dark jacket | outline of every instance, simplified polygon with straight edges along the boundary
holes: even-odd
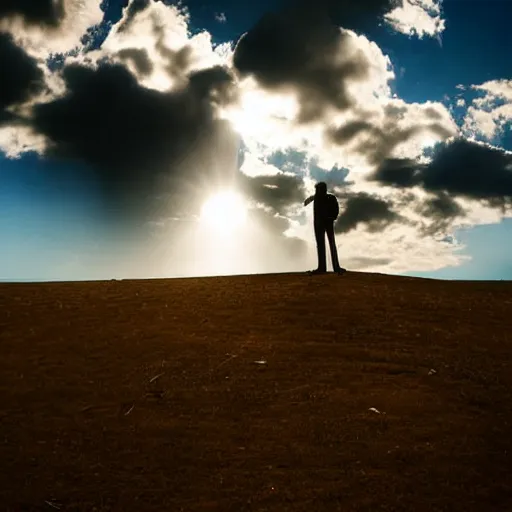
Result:
[[[314,199],[314,215],[315,223],[333,222],[337,217],[339,213],[339,208],[337,198],[332,194],[326,193],[328,194],[315,194]]]

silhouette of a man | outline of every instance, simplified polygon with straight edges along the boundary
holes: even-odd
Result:
[[[334,228],[334,223],[339,213],[339,207],[337,199],[333,194],[327,193],[327,186],[325,182],[318,182],[315,187],[315,194],[307,198],[304,203],[304,207],[314,201],[314,228],[317,248],[318,260],[318,267],[310,273],[317,274],[326,273],[326,258],[325,235],[328,238],[333,269],[336,273],[341,274],[345,272],[339,263],[335,239]]]

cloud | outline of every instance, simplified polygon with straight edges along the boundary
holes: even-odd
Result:
[[[418,186],[429,192],[446,193],[471,199],[484,201],[496,206],[512,205],[512,153],[486,144],[459,138],[452,141],[441,144],[437,147],[430,163],[420,163],[416,161],[404,159],[387,161],[373,174],[373,179],[383,184],[398,187],[411,187]]]
[[[148,89],[138,84],[134,76],[125,67],[106,63],[92,69],[77,65],[65,67],[63,74],[67,90],[65,95],[48,103],[35,106],[32,123],[35,130],[48,139],[46,154],[86,162],[96,173],[96,178],[108,199],[118,206],[118,199],[130,210],[138,211],[138,206],[148,206],[147,202],[162,185],[161,178],[181,190],[185,182],[199,183],[201,178],[211,180],[227,176],[236,171],[236,164],[231,160],[237,149],[237,138],[224,121],[216,119],[214,101],[222,97],[224,89],[230,85],[231,77],[227,70],[218,67],[190,74],[188,87],[166,93]]]
[[[304,7],[268,13],[247,33],[240,39],[236,47],[233,59],[234,66],[243,77],[249,75],[255,77],[259,84],[266,89],[277,92],[290,93],[296,96],[299,109],[297,120],[300,123],[308,123],[324,118],[329,110],[345,111],[354,105],[356,101],[348,87],[350,83],[363,83],[372,79],[375,72],[375,66],[361,47],[360,43],[355,35],[337,27],[325,12],[318,8]],[[376,62],[380,73],[382,65]]]
[[[2,78],[0,82],[0,112],[10,106],[26,102],[32,96],[40,92],[44,85],[44,76],[35,59],[31,58],[26,52],[15,44],[10,34],[0,32],[0,69],[4,70],[2,73]]]
[[[454,199],[444,192],[431,196],[418,206],[417,211],[424,217],[433,221],[423,225],[419,231],[426,236],[435,236],[441,234],[449,233],[457,219],[463,220],[466,215],[466,210]]]
[[[277,214],[286,214],[289,207],[296,206],[304,201],[305,195],[305,188],[301,177],[289,174],[279,172],[272,175],[259,175],[251,177],[240,174],[238,177],[238,185],[242,191],[246,193],[247,197],[251,199],[263,207],[268,209]]]
[[[81,39],[86,33],[89,28],[101,22],[103,15],[99,0],[6,0],[0,7],[0,30],[10,32],[13,36],[17,44],[21,46],[31,55],[44,58],[53,53],[65,53],[80,45]]]
[[[133,66],[136,76],[145,77],[152,74],[154,67],[147,50],[140,48],[122,48],[117,54],[117,58],[129,68]]]
[[[464,133],[469,136],[483,136],[486,140],[491,141],[503,132],[507,126],[511,126],[512,120],[512,80],[503,79],[490,81],[480,85],[474,85],[471,89],[484,94],[473,100],[467,111],[464,121],[463,128]]]
[[[225,13],[222,12],[215,15],[216,22],[217,21],[220,23],[225,23],[227,22],[227,18]]]
[[[10,34],[0,32],[0,69],[7,70],[0,81],[0,147],[8,157],[16,157],[25,151],[40,150],[44,147],[44,138],[36,135],[26,117],[32,103],[42,100],[47,94],[46,69],[38,64],[36,60],[15,44],[14,40]]]
[[[104,207],[118,217],[134,221],[139,214],[143,220],[155,209],[183,211],[182,204],[187,203],[190,209],[196,208],[198,198],[223,180],[230,180],[238,169],[236,159],[240,140],[227,123],[218,117],[219,107],[230,100],[234,85],[232,73],[219,63],[226,57],[216,53],[207,34],[189,35],[186,15],[178,8],[147,0],[130,2],[123,12],[123,16],[98,50],[67,55],[62,70],[52,73],[44,66],[39,69],[35,59],[16,46],[10,36],[1,36],[0,61],[16,71],[0,84],[1,105],[31,100],[22,116],[4,112],[0,118],[0,147],[8,156],[19,156],[23,151],[34,150],[45,155],[86,164],[103,194]],[[32,28],[51,27],[48,38],[60,39],[71,2],[63,4],[64,13],[50,24],[40,17],[27,16],[31,24],[18,38],[33,36]],[[44,87],[47,94],[34,99],[33,94]],[[10,14],[8,21],[27,22]],[[186,189],[189,200],[182,200],[179,195]]]
[[[0,19],[8,18],[21,17],[28,25],[44,25],[54,27],[59,25],[65,15],[65,6],[62,1],[44,0],[5,0],[0,7]]]
[[[364,224],[370,232],[381,232],[390,224],[399,220],[400,216],[392,209],[393,205],[381,198],[362,192],[354,194],[349,194],[347,198],[342,201],[341,212],[335,224],[335,231],[341,233],[346,233],[354,229],[360,224]]]
[[[432,102],[408,104],[402,100],[392,99],[382,103],[381,111],[376,109],[373,116],[364,115],[338,127],[331,126],[326,132],[328,140],[335,145],[344,147],[345,151],[358,155],[372,166],[377,166],[387,159],[394,157],[416,157],[422,154],[424,147],[439,141],[443,141],[457,134],[458,130],[448,110],[441,104]]]
[[[379,165],[383,160],[393,157],[419,158],[425,148],[458,134],[458,128],[447,108],[440,103],[431,102],[410,104],[392,96],[390,82],[395,76],[389,59],[377,45],[364,36],[334,25],[331,18],[324,12],[310,9],[272,12],[241,38],[234,51],[233,62],[241,77],[239,106],[233,108],[228,118],[233,121],[252,150],[262,156],[292,148],[318,159],[319,166],[328,169],[335,167],[366,170]],[[377,2],[381,7],[386,3]]]
[[[469,257],[460,253],[465,248],[455,240],[449,241],[430,236],[426,237],[419,233],[417,227],[412,225],[393,224],[386,230],[385,234],[357,230],[338,237],[340,245],[339,253],[344,266],[351,270],[365,270],[377,272],[400,273],[415,271],[433,271],[452,266],[457,266],[469,259]],[[361,259],[361,252],[371,255],[372,263]]]
[[[384,16],[385,20],[397,31],[410,36],[414,35],[420,38],[438,36],[445,30],[445,21],[441,15],[441,0],[403,0],[402,5],[395,8]]]
[[[453,199],[445,193],[438,194],[440,195],[432,197],[425,201],[425,207],[422,211],[423,214],[428,217],[441,218],[449,218],[464,214],[463,208]]]
[[[151,6],[151,2],[148,0],[132,0],[123,10],[123,16],[117,27],[118,32],[123,32],[133,23],[134,19],[138,14],[147,9]]]
[[[382,258],[360,257],[354,257],[346,260],[344,263],[349,269],[366,270],[375,268],[386,267],[394,261],[390,258]]]
[[[93,63],[106,59],[116,63],[121,59],[137,77],[138,81],[147,87],[163,91],[184,86],[190,73],[218,66],[228,66],[230,54],[223,45],[214,49],[210,33],[203,31],[191,36],[188,28],[189,16],[180,6],[168,6],[161,2],[145,0],[137,2],[132,2],[124,9],[122,18],[111,30],[102,45],[100,50],[88,53],[85,57]],[[85,64],[83,56],[79,56],[74,62]]]

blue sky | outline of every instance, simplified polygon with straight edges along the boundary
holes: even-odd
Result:
[[[268,11],[280,12],[281,2],[183,1],[177,11],[174,2],[141,2],[142,8],[128,20],[128,0],[106,0],[102,4],[89,0],[90,15],[81,25],[64,19],[57,31],[27,23],[23,36],[16,32],[6,45],[15,45],[40,70],[33,80],[45,84],[9,102],[0,100],[0,280],[43,280],[192,275],[230,272],[230,267],[204,264],[203,251],[183,226],[198,223],[197,230],[209,229],[199,213],[209,197],[186,196],[191,172],[182,161],[189,159],[192,170],[210,166],[194,179],[194,195],[199,187],[209,189],[215,167],[216,180],[227,180],[225,173],[233,158],[226,153],[217,163],[218,153],[236,147],[245,154],[244,167],[231,170],[251,206],[261,251],[241,271],[280,271],[304,269],[315,264],[309,214],[299,209],[313,179],[323,178],[339,191],[348,231],[339,230],[336,237],[347,268],[449,279],[512,279],[512,199],[508,187],[512,166],[505,163],[486,178],[486,166],[471,170],[467,180],[477,180],[468,189],[438,177],[436,156],[419,188],[408,188],[404,181],[366,180],[362,176],[379,175],[386,161],[372,161],[374,169],[339,155],[359,156],[348,146],[315,146],[321,133],[324,141],[337,115],[361,111],[356,101],[338,111],[321,95],[328,116],[315,125],[288,118],[280,151],[268,140],[263,122],[271,123],[275,112],[291,97],[301,97],[302,70],[294,70],[269,85],[267,68],[257,69],[247,58],[261,42],[257,21]],[[432,142],[441,154],[455,135],[485,145],[504,155],[512,151],[511,118],[503,107],[502,126],[489,135],[489,111],[512,104],[512,72],[509,21],[512,17],[512,3],[504,0],[404,0],[413,3],[436,5],[445,28],[437,34],[403,34],[391,22],[367,16],[363,40],[349,39],[366,53],[373,44],[382,56],[388,58],[394,72],[385,102],[401,101],[406,105],[398,137],[405,146],[399,157],[415,158],[407,133],[414,133],[415,117],[427,111],[426,101],[432,103],[437,122]],[[196,115],[201,141],[219,129],[210,112],[220,113],[237,134],[231,143],[223,124],[216,139],[201,146],[187,146],[189,134],[196,140],[195,118],[186,122],[178,104],[188,101],[177,94],[181,83],[191,84],[194,73],[214,68],[218,56],[234,51],[239,38],[249,31],[256,41],[238,61],[219,60],[235,83],[239,95]],[[208,64],[188,64],[187,70],[165,68],[173,79],[164,86],[156,73],[163,57],[135,37],[139,33],[156,38],[157,30],[149,25],[161,18],[169,54],[187,45]],[[456,202],[467,214],[443,218],[440,212],[419,221],[414,212],[421,211],[426,192]],[[86,109],[80,103],[94,86],[102,95],[110,79],[128,103],[114,108],[117,92],[107,92],[99,108],[93,99]],[[127,49],[148,47],[145,57],[153,74],[130,67]],[[219,233],[211,238],[211,247],[232,246],[234,260],[247,257],[245,251],[224,234]],[[135,206],[137,194],[151,194],[151,209],[159,215],[141,216]],[[504,189],[480,194],[477,186],[481,179],[502,180]],[[381,264],[398,239],[404,243],[391,266]],[[96,67],[107,61],[130,70],[100,73]],[[174,44],[170,33],[183,22],[189,32]],[[462,250],[438,242],[446,234],[453,235]],[[54,47],[37,44],[38,31],[56,42]],[[156,117],[169,98],[173,106],[162,119]],[[247,99],[258,93],[263,103],[254,108]],[[0,66],[12,66],[13,60],[3,56],[0,43]],[[67,68],[90,70],[67,79]],[[375,266],[362,264],[369,251],[375,255]],[[18,121],[3,121],[4,112],[14,113]],[[210,87],[224,92],[224,77]],[[307,143],[297,142],[296,130],[303,130]],[[88,20],[99,22],[84,38]],[[130,72],[135,77],[128,88],[122,85]],[[383,66],[375,74],[375,83],[382,83]],[[277,255],[274,261],[268,256],[271,244]],[[162,7],[177,15],[162,17]],[[278,103],[272,104],[272,94],[282,94]],[[208,34],[211,39],[206,46],[200,35]],[[384,158],[396,158],[391,147]],[[141,256],[145,244],[152,256]],[[148,128],[134,134],[142,122]],[[291,249],[300,246],[300,259]],[[228,43],[224,52],[217,51],[223,43]],[[113,116],[125,117],[117,125]],[[9,22],[10,12],[0,14]],[[124,22],[127,30],[116,33]],[[485,90],[471,87],[489,84]],[[252,224],[243,227],[245,237]],[[242,214],[233,210],[228,218]],[[97,137],[105,125],[105,136]]]

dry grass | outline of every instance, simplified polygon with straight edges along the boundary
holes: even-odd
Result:
[[[13,511],[282,511],[512,511],[511,452],[512,354],[512,283],[445,282],[349,272],[346,276],[281,275],[172,280],[0,285],[0,470],[0,510]]]

